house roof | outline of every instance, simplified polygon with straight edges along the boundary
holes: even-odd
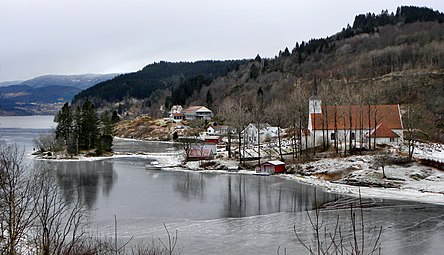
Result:
[[[392,131],[392,130],[382,123],[383,124],[379,124],[375,130],[370,134],[370,137],[375,138],[373,137],[380,138],[399,138],[399,135]]]
[[[183,111],[186,113],[194,113],[199,111],[200,112],[210,112],[212,111],[207,108],[203,106],[191,106],[187,108]]]
[[[317,113],[311,114],[312,127],[317,130],[326,129],[330,130],[335,129],[335,115],[336,117],[336,128],[339,130],[350,129],[350,125],[352,129],[374,129],[376,121],[376,126],[382,123],[390,129],[403,129],[399,106],[400,105],[361,105],[357,106],[322,106],[322,113]],[[350,113],[351,115],[351,125],[350,122]]]
[[[208,148],[190,148],[188,152],[188,157],[191,158],[207,158],[212,156],[213,154],[212,150]]]
[[[256,128],[259,126],[260,129],[263,129],[271,127],[268,123],[251,123],[249,124]]]
[[[220,137],[218,136],[205,136],[205,140],[209,140],[220,139]]]
[[[197,110],[195,111],[197,112],[213,112],[211,110],[203,106],[202,106]]]
[[[221,130],[228,129],[228,126],[224,125],[216,125],[218,126],[213,126],[212,125],[213,129],[217,130]]]
[[[271,164],[276,166],[279,165],[285,165],[285,163],[281,161],[277,160],[273,160],[275,161],[269,161],[262,163],[262,165],[265,164]]]
[[[189,107],[185,109],[184,108],[184,112],[195,112],[200,108],[203,106],[191,106]]]

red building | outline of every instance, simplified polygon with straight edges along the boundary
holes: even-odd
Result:
[[[260,172],[263,173],[275,174],[276,173],[281,173],[285,172],[285,163],[281,161],[276,160],[274,161],[269,161],[265,162],[260,165]]]
[[[206,160],[210,160],[214,159],[214,154],[212,150],[211,149],[203,148],[189,148],[187,152],[187,161],[193,161]]]
[[[220,137],[218,136],[206,136],[205,139],[205,143],[208,144],[219,144],[220,140]]]

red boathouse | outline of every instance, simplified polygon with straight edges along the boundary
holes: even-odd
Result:
[[[274,161],[269,161],[265,162],[260,165],[260,172],[263,173],[275,174],[276,173],[281,173],[285,172],[285,163],[281,161],[276,160]]]

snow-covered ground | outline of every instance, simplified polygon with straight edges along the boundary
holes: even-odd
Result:
[[[301,165],[303,169],[313,170],[312,175],[288,174],[282,176],[285,178],[295,180],[320,187],[329,192],[335,192],[358,196],[360,192],[363,197],[373,197],[389,199],[417,201],[427,203],[444,204],[444,172],[439,170],[417,164],[416,162],[403,165],[393,165],[385,167],[385,172],[386,178],[382,178],[382,169],[373,167],[373,158],[370,156],[355,156],[345,159],[325,159]],[[350,170],[353,172],[346,173],[344,177],[337,180],[325,180],[332,176],[337,176],[339,172]],[[362,186],[346,185],[347,181],[351,181],[355,183],[361,183],[367,186]],[[390,186],[390,188],[382,187],[384,186]]]
[[[421,158],[433,160],[444,163],[444,144],[432,143],[428,144],[416,142],[418,143],[415,144],[414,155],[417,158]]]
[[[290,174],[280,175],[281,177],[320,187],[328,192],[340,193],[357,196],[360,194],[365,197],[373,197],[390,199],[416,201],[428,203],[440,204],[444,204],[444,171],[439,170],[431,167],[421,165],[416,162],[412,162],[393,164],[385,166],[385,178],[383,178],[382,169],[377,163],[377,157],[370,155],[363,156],[352,156],[345,158],[327,158],[312,162],[299,165],[299,169],[297,174]],[[431,144],[417,143],[415,150],[414,157],[432,159],[437,161],[444,162],[444,145],[440,144]],[[220,164],[234,168],[237,166],[237,162],[225,160],[217,160]],[[198,162],[188,162],[186,168],[194,170],[201,170]],[[238,173],[252,174],[252,171],[241,171]]]
[[[417,201],[427,203],[444,204],[444,171],[427,166],[421,165],[416,162],[393,164],[385,166],[385,178],[383,178],[382,169],[377,163],[377,157],[367,155],[365,156],[353,156],[345,158],[330,158],[304,164],[300,166],[299,172],[305,175],[295,174],[297,175],[288,174],[284,178],[295,180],[320,187],[328,191],[356,195],[360,192],[362,196],[369,197],[375,197],[389,199]],[[414,153],[414,158],[422,158],[431,159],[440,162],[444,162],[444,144],[433,144],[417,143]],[[351,183],[356,185],[346,185]]]

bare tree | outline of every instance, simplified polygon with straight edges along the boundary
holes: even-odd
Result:
[[[79,197],[72,205],[66,201],[62,195],[61,189],[56,179],[55,173],[43,168],[33,170],[39,172],[38,176],[34,179],[40,191],[39,197],[35,198],[37,206],[35,213],[36,217],[34,232],[34,242],[38,253],[46,255],[53,254],[70,254],[73,248],[84,241],[82,239],[85,233],[84,228],[86,221],[85,209]]]
[[[281,133],[281,129],[283,126],[285,122],[286,118],[286,108],[284,104],[283,104],[279,101],[274,100],[271,104],[266,110],[267,114],[267,118],[271,121],[272,124],[277,126],[277,131],[279,155],[281,160],[283,160],[282,148]]]
[[[20,254],[23,247],[21,245],[25,240],[35,218],[36,205],[34,196],[29,195],[40,193],[35,188],[33,180],[30,177],[31,172],[24,160],[24,152],[15,145],[10,145],[0,144],[0,200],[1,198],[0,221],[2,224],[2,234],[6,237],[0,248],[2,254]]]
[[[34,144],[40,152],[51,151],[55,152],[56,151],[61,151],[63,148],[63,143],[61,140],[57,139],[54,132],[51,132],[51,133],[39,135],[36,139],[35,137],[33,141]]]
[[[415,148],[415,130],[413,126],[413,116],[411,108],[409,104],[407,111],[407,120],[406,124],[407,128],[407,138],[408,152],[408,156],[410,160],[412,159],[414,150]]]
[[[231,126],[236,130],[238,137],[238,146],[239,160],[242,164],[242,132],[247,124],[249,123],[250,119],[250,114],[246,107],[240,99],[236,101],[228,97],[223,103],[220,110],[224,118],[230,126]]]
[[[331,231],[324,225],[325,221],[321,217],[320,210],[316,203],[314,211],[314,216],[311,216],[308,211],[307,213],[310,225],[314,233],[314,237],[311,241],[312,245],[304,242],[298,233],[296,226],[295,224],[293,228],[294,233],[298,241],[308,252],[308,254],[315,255],[351,254],[355,255],[380,253],[381,247],[380,239],[382,232],[382,227],[373,229],[372,236],[369,238],[365,235],[366,231],[365,229],[363,208],[361,200],[361,196],[359,193],[359,199],[357,207],[358,213],[356,215],[356,209],[353,208],[353,204],[350,204],[350,222],[351,240],[345,240],[343,233],[343,223],[338,215]]]
[[[251,112],[253,121],[256,123],[257,131],[257,138],[256,136],[257,141],[256,146],[257,144],[258,165],[262,164],[261,163],[261,136],[260,138],[261,123],[264,117],[263,114],[263,102],[259,100],[257,100],[256,103],[253,104]]]
[[[302,138],[303,128],[302,124],[303,120],[303,116],[307,111],[306,107],[306,103],[308,98],[308,93],[305,89],[304,91],[300,86],[293,89],[292,93],[290,95],[288,100],[285,100],[286,111],[286,115],[289,119],[293,128],[293,147],[294,145],[293,154],[293,160],[297,155],[297,145],[299,145],[299,156],[301,155],[302,147]],[[297,136],[299,132],[299,141]]]
[[[389,165],[393,160],[392,154],[388,151],[385,150],[381,152],[376,156],[374,166],[377,167],[381,167],[382,171],[382,177],[385,178],[386,178],[385,170],[385,166]]]

